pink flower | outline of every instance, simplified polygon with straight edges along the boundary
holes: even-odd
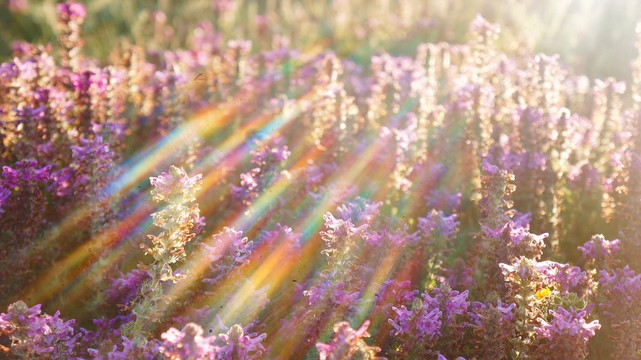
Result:
[[[78,22],[82,22],[86,16],[86,11],[84,5],[81,3],[69,2],[64,3],[58,3],[56,8],[58,15],[61,19],[72,19]]]

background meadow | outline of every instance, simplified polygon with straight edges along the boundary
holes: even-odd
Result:
[[[471,2],[258,0],[86,2],[7,0],[0,7],[0,302],[0,357],[19,359],[641,359],[641,233],[636,223],[641,211],[641,25],[641,3],[630,1],[475,1]]]

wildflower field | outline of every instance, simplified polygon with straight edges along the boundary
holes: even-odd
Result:
[[[0,10],[0,359],[202,360],[297,359],[419,359],[438,360],[641,359],[641,23],[641,2],[624,0],[422,1],[398,0],[279,0],[111,1],[2,0]]]

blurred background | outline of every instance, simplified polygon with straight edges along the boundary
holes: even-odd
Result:
[[[463,42],[469,23],[477,13],[501,25],[500,48],[509,54],[540,52],[548,54],[560,53],[561,60],[576,72],[599,78],[612,76],[622,80],[629,79],[631,72],[629,63],[637,55],[635,25],[641,18],[641,1],[637,0],[436,0],[195,0],[191,1],[163,0],[158,1],[130,0],[125,1],[87,0],[87,18],[82,29],[85,42],[84,54],[104,60],[123,43],[143,43],[152,47],[175,49],[188,43],[198,21],[209,21],[223,37],[253,39],[254,50],[270,46],[275,36],[289,41],[290,45],[305,51],[315,47],[332,48],[341,55],[365,63],[371,54],[381,50],[393,53],[411,53],[418,42]],[[0,59],[11,57],[11,45],[13,41],[45,42],[54,41],[56,34],[55,0],[0,0]]]

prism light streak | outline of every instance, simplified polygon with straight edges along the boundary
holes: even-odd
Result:
[[[271,292],[275,292],[281,286],[280,282],[285,276],[270,277],[269,283],[263,283],[266,274],[272,273],[280,251],[276,251],[276,256],[272,254],[260,264],[257,270],[249,278],[253,286],[245,285],[233,293],[226,296],[228,300],[224,309],[228,315],[222,319],[227,321],[235,311],[229,311],[230,306],[234,309],[242,308],[247,302],[251,302],[254,288],[261,288],[265,285],[270,285]],[[232,228],[241,229],[246,229],[248,225],[254,223],[258,218],[262,217],[262,213],[273,204],[275,200],[279,198],[289,182],[296,179],[282,178],[270,187],[264,190],[260,197],[256,200],[249,212],[251,216],[245,217],[241,216],[234,224]],[[386,144],[385,140],[373,143],[363,154],[355,158],[354,162],[347,162],[345,166],[351,169],[340,179],[340,183],[349,183],[355,181],[362,173],[365,166],[369,165],[374,158]],[[321,218],[324,213],[333,207],[336,199],[327,199],[317,205],[306,219],[292,226],[294,228],[303,227],[307,233],[317,233],[320,224],[316,219]],[[187,272],[192,275],[195,280],[207,267],[208,263],[205,257],[200,260],[188,261],[195,264],[188,267]],[[191,285],[188,280],[184,280],[172,287],[168,294],[172,297],[179,296]],[[307,251],[308,254],[313,255],[313,253]],[[288,268],[290,264],[283,267]],[[222,288],[227,288],[223,284]]]
[[[173,131],[159,144],[152,147],[153,151],[145,150],[138,153],[143,154],[141,158],[133,163],[125,162],[123,174],[105,188],[109,198],[116,199],[127,189],[133,186],[146,176],[161,162],[172,153],[177,146],[193,136],[200,130],[202,135],[206,135],[222,125],[231,115],[232,111],[216,111],[204,112]],[[65,258],[57,262],[52,270],[39,278],[37,282],[25,291],[35,302],[43,302],[48,297],[58,292],[73,276],[81,271],[83,263],[91,256],[90,248],[98,251],[107,244],[109,240],[114,234],[108,232],[87,241]],[[59,224],[53,227],[43,236],[42,243],[45,246],[50,243],[57,241],[73,228],[77,222],[84,220],[90,213],[91,205],[84,205],[73,212]],[[129,224],[129,228],[141,220],[147,220],[146,216],[141,216],[141,211],[134,212],[133,222],[128,218],[121,220],[121,224]],[[120,225],[116,225],[116,232],[120,231]]]

